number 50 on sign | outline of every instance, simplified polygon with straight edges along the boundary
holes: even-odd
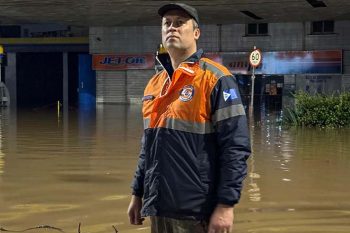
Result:
[[[258,49],[253,50],[250,54],[249,59],[250,64],[254,67],[256,67],[260,65],[262,60],[262,54],[260,50]]]

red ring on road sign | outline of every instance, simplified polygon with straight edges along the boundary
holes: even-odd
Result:
[[[257,67],[261,64],[262,60],[262,53],[260,49],[256,49],[252,51],[249,55],[249,62],[251,66],[256,67]],[[256,52],[257,51],[259,53],[260,57],[260,59],[257,65],[252,64],[251,59],[250,60],[252,53]]]

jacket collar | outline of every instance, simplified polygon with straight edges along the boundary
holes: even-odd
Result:
[[[186,62],[198,62],[203,55],[203,53],[204,53],[202,49],[200,49],[198,50],[188,58],[184,61]]]
[[[174,70],[172,66],[170,58],[168,54],[160,54],[156,57],[159,63],[160,63],[167,73],[168,73],[169,77],[172,77]],[[198,49],[198,50],[184,61],[184,63],[194,63],[198,62],[203,55],[203,53],[204,53],[202,49]]]

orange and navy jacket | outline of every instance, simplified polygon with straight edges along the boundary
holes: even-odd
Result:
[[[143,198],[142,216],[162,216],[175,218],[208,219],[217,204],[234,205],[239,201],[243,180],[247,172],[246,161],[251,152],[246,116],[240,97],[236,80],[226,68],[203,56],[203,51],[199,50],[180,65],[175,71],[168,64],[160,61],[165,69],[154,76],[149,82],[144,92],[143,103],[144,134],[142,140],[142,147],[132,187],[135,195]]]

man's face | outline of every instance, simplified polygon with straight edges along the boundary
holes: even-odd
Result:
[[[164,15],[162,19],[162,42],[165,48],[169,50],[173,49],[177,49],[184,50],[190,49],[196,46],[196,41],[200,37],[200,32],[198,28],[194,26],[194,22],[190,16],[184,12],[180,10],[171,10]]]

